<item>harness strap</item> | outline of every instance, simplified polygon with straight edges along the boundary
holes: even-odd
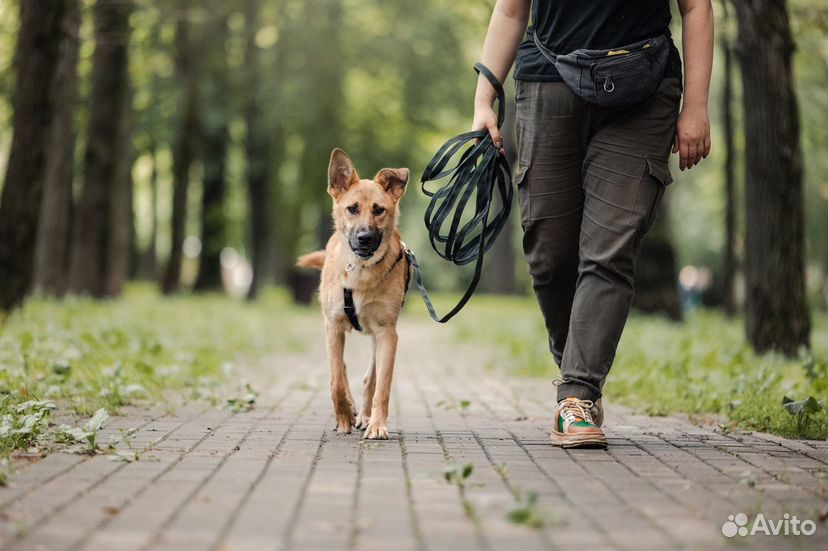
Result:
[[[344,311],[354,329],[361,332],[363,330],[360,324],[358,315],[353,298],[353,290],[349,288],[343,288],[344,307]],[[408,250],[403,244],[403,246],[396,261],[388,271],[386,276],[391,273],[404,257],[408,260],[407,254]],[[405,294],[408,290],[410,277],[408,270],[406,270],[405,279],[405,285],[403,297],[404,304]],[[383,260],[381,258],[379,262]]]
[[[361,332],[362,328],[360,325],[353,298],[353,291],[349,288],[343,288],[344,298],[344,311],[354,329]]]

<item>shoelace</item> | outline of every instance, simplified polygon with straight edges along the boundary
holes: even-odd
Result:
[[[583,420],[591,424],[595,424],[591,416],[590,410],[595,404],[589,400],[567,399],[562,403],[560,413],[568,423],[572,424],[577,421],[579,417]]]

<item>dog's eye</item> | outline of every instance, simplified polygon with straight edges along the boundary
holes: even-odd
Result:
[[[359,210],[359,209],[358,205],[352,205],[347,207],[347,211],[351,214],[354,215],[358,214]]]
[[[379,216],[383,214],[386,210],[385,208],[377,205],[373,207],[373,211],[372,211],[374,216]]]

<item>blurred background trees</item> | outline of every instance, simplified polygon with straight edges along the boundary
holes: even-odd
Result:
[[[422,0],[13,0],[0,4],[0,175],[0,308],[11,308],[31,293],[117,297],[128,278],[154,279],[163,292],[220,291],[253,299],[265,285],[290,286],[298,299],[309,299],[316,280],[292,268],[296,254],[320,247],[330,234],[330,201],[325,191],[326,163],[333,146],[346,149],[364,178],[387,166],[410,166],[413,182],[403,203],[403,234],[420,255],[430,287],[451,291],[466,283],[470,273],[446,269],[428,249],[420,223],[425,203],[416,182],[429,157],[445,139],[469,128],[475,76],[472,70],[494,2]],[[807,344],[809,309],[825,309],[828,260],[828,84],[825,43],[828,27],[825,5],[815,0],[777,0],[766,2],[717,3],[717,50],[710,104],[714,152],[703,164],[686,173],[677,173],[645,247],[638,273],[635,307],[681,320],[682,313],[701,304],[746,314],[746,332],[757,350],[778,349],[790,354]],[[495,293],[525,293],[528,287],[516,217],[488,258],[482,290]],[[680,21],[674,6],[673,33],[680,44]]]

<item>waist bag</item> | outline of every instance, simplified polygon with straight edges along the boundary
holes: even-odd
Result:
[[[542,44],[536,32],[532,32],[535,45],[546,59],[555,66],[558,72],[571,91],[586,102],[607,107],[625,106],[635,104],[648,99],[655,93],[663,77],[670,54],[670,39],[666,34],[631,44],[607,50],[579,49],[567,54],[555,54]]]

